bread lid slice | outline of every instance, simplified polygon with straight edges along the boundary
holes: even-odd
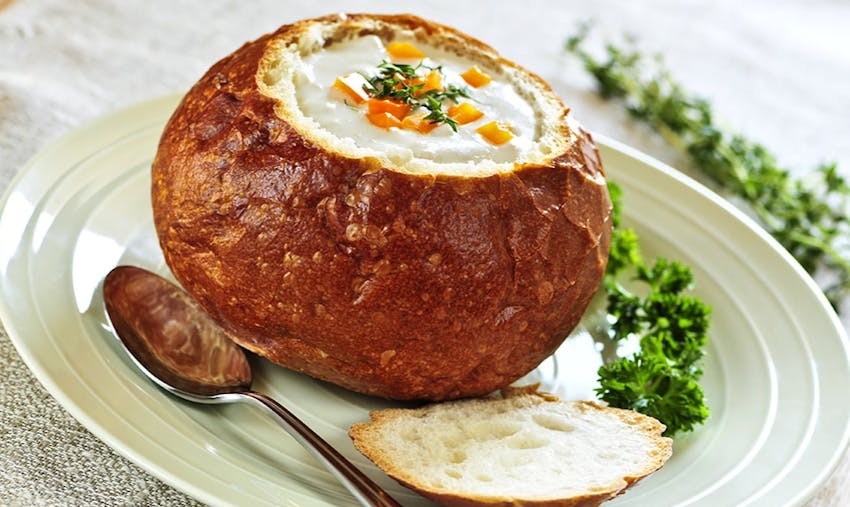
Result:
[[[354,424],[349,433],[357,449],[400,483],[442,504],[452,506],[593,506],[615,497],[643,478],[661,468],[672,453],[672,440],[661,435],[666,428],[655,419],[633,411],[611,408],[592,401],[564,401],[549,395],[526,389],[512,392],[504,398],[480,398],[435,404],[415,409],[389,409],[371,412],[371,422]]]

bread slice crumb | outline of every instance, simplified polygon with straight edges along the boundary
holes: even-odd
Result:
[[[357,449],[398,482],[436,501],[449,506],[498,505],[593,506],[615,497],[641,479],[661,468],[672,453],[672,440],[662,436],[665,426],[653,418],[632,411],[613,408],[591,401],[564,401],[530,387],[503,391],[503,398],[481,398],[434,404],[415,409],[389,409],[371,412],[371,422],[354,424],[349,433]]]

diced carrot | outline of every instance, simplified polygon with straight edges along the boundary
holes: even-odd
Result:
[[[487,85],[492,81],[491,77],[482,71],[477,66],[473,66],[465,72],[461,74],[461,77],[470,85],[477,88]]]
[[[392,42],[385,47],[391,57],[399,59],[421,59],[425,57],[425,54],[412,44],[408,42]]]
[[[463,102],[449,107],[447,112],[449,117],[450,117],[462,125],[478,120],[485,114],[476,108],[469,102]]]
[[[412,115],[405,117],[402,122],[402,128],[410,130],[414,130],[422,134],[428,134],[439,126],[439,123],[433,123],[425,119],[426,113],[419,113],[421,114]]]
[[[436,70],[432,70],[424,79],[420,78],[415,79],[412,84],[423,84],[422,88],[419,90],[419,94],[423,94],[431,90],[436,90],[438,91],[442,90],[442,74]]]
[[[390,100],[370,98],[368,101],[368,114],[389,113],[401,121],[410,111],[410,105],[400,102]]]
[[[410,86],[422,86],[416,93],[416,96],[420,96],[426,92],[432,90],[442,90],[442,76],[439,71],[433,70],[425,77],[419,76],[410,80],[408,84]]]
[[[382,112],[380,113],[371,113],[366,115],[369,122],[378,127],[385,129],[389,129],[393,127],[400,128],[402,127],[402,122],[395,116],[388,112]]]
[[[369,83],[360,73],[352,73],[337,78],[333,86],[345,95],[347,99],[351,100],[356,104],[361,104],[367,100],[369,96],[363,87]]]
[[[513,137],[509,125],[503,122],[493,121],[482,126],[475,130],[485,139],[485,140],[494,145],[500,145],[510,141]]]

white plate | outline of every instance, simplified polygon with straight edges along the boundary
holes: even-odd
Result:
[[[110,115],[74,132],[42,152],[25,167],[5,195],[0,224],[0,316],[15,346],[35,375],[75,418],[112,447],[165,481],[204,502],[217,505],[353,505],[352,498],[266,415],[244,406],[217,407],[195,406],[167,396],[135,371],[106,325],[100,292],[101,278],[116,264],[128,262],[167,274],[154,234],[149,201],[149,168],[162,127],[178,98],[169,96]],[[599,144],[609,175],[624,188],[626,220],[637,228],[647,253],[679,259],[694,267],[699,295],[715,309],[703,383],[713,415],[702,428],[676,440],[673,459],[660,471],[609,505],[795,505],[804,502],[830,474],[850,439],[850,354],[844,330],[813,282],[779,246],[722,199],[668,167],[616,143],[604,141]],[[255,387],[276,397],[389,490],[403,505],[430,505],[385,477],[354,450],[345,432],[352,422],[367,419],[367,411],[389,403],[357,395],[258,360]],[[566,368],[572,350],[563,346],[557,360],[548,360],[532,375],[567,397],[592,380],[593,371]]]

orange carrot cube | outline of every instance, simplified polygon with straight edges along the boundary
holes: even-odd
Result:
[[[351,100],[355,104],[359,105],[369,99],[369,96],[365,90],[363,85],[368,85],[368,81],[359,73],[352,73],[337,78],[332,87],[342,93],[346,98]]]
[[[478,133],[489,143],[497,146],[505,143],[511,140],[513,136],[509,125],[503,122],[493,121],[478,128],[476,131]]]
[[[476,108],[469,102],[464,102],[459,104],[449,107],[447,113],[449,117],[455,120],[459,124],[463,125],[480,119],[485,114]]]
[[[410,105],[404,103],[391,100],[370,98],[368,101],[368,114],[389,113],[401,121],[410,111]]]
[[[402,126],[404,129],[413,130],[423,134],[429,133],[438,127],[439,123],[433,123],[425,119],[426,113],[419,113],[421,114],[412,115],[405,117],[402,122]]]
[[[465,72],[460,75],[470,86],[477,88],[487,85],[492,81],[491,77],[482,71],[477,66],[473,66]]]
[[[416,77],[409,82],[410,86],[422,86],[415,94],[418,97],[431,90],[435,90],[439,91],[442,90],[442,74],[436,70],[432,70],[426,77]]]
[[[423,86],[419,91],[419,93],[423,93],[427,92],[431,90],[442,90],[442,74],[438,71],[432,69],[422,82]]]
[[[425,54],[412,44],[408,42],[392,42],[386,46],[386,50],[392,58],[403,59],[421,59],[425,57]]]
[[[389,112],[381,112],[379,113],[371,113],[366,115],[368,121],[379,128],[388,129],[393,127],[398,128],[402,128],[402,121]]]

